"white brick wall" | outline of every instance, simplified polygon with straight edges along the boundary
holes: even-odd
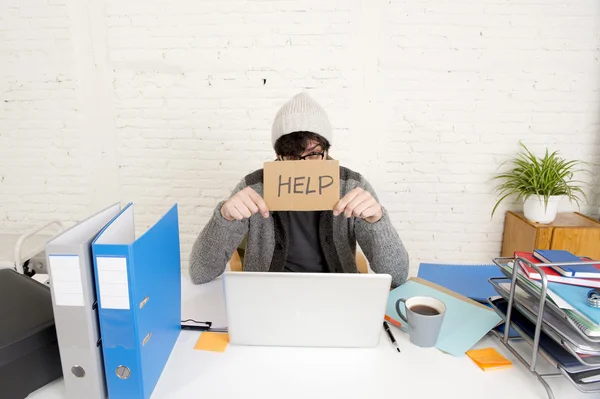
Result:
[[[380,1],[233,1],[3,0],[0,11],[0,230],[13,232],[47,219],[77,220],[115,201],[135,201],[138,229],[142,231],[175,201],[180,205],[182,258],[186,267],[190,246],[219,200],[228,194],[241,177],[272,158],[269,126],[278,107],[296,92],[307,89],[327,108],[336,130],[332,156],[369,177],[411,254],[413,272],[420,261],[487,262],[499,252],[505,204],[493,220],[489,218],[495,199],[489,177],[515,149],[520,138],[538,153],[548,144],[565,156],[600,162],[600,4],[595,0],[568,2],[554,0]],[[597,217],[600,199],[592,196],[582,211]]]
[[[0,2],[0,228],[4,231],[19,231],[39,221],[51,219],[55,214],[61,218],[70,218],[70,212],[75,212],[78,216],[86,212],[87,197],[86,193],[87,175],[78,167],[84,158],[78,150],[83,147],[84,136],[77,130],[78,108],[75,92],[77,84],[74,78],[72,63],[73,50],[69,36],[68,10],[64,1],[49,3],[37,0],[19,1],[8,0]]]

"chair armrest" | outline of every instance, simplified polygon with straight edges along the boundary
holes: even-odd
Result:
[[[231,271],[242,271],[243,269],[241,260],[239,254],[237,250],[235,250],[229,262]]]

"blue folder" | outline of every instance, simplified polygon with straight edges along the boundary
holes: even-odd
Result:
[[[498,266],[494,265],[467,265],[443,264],[421,263],[418,270],[418,277],[427,280],[444,287],[464,296],[482,303],[486,303],[489,297],[497,295],[497,293],[489,281],[491,277],[504,277]]]
[[[574,307],[577,312],[585,317],[595,324],[600,326],[600,308],[592,307],[587,304],[587,295],[591,288],[589,287],[577,286],[573,285],[550,282],[548,284],[548,289],[556,294],[573,307]]]
[[[98,309],[108,396],[112,399],[149,399],[167,362],[181,329],[181,289],[180,250],[177,205],[173,206],[162,218],[140,237],[136,239],[135,234],[133,204],[130,203],[100,232],[92,244],[97,292]]]

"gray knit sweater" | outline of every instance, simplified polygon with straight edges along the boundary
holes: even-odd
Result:
[[[220,210],[225,200],[217,205],[211,218],[197,238],[192,249],[189,268],[191,279],[195,284],[201,284],[211,281],[223,273],[230,258],[247,234],[247,242],[244,259],[244,271],[267,271],[278,272],[283,271],[285,265],[288,245],[286,212],[271,211],[266,219],[260,214],[252,215],[249,219],[229,221],[222,217]],[[332,211],[322,212],[320,223],[320,240],[330,271],[340,273],[357,273],[356,256],[356,245],[357,241],[368,260],[371,269],[376,273],[386,273],[392,275],[392,286],[395,287],[405,282],[407,278],[409,262],[408,255],[398,234],[392,225],[386,209],[382,206],[383,216],[377,223],[370,223],[355,217],[346,218],[343,213],[334,217]],[[345,167],[340,167],[340,198],[356,187],[360,187],[369,192],[379,201],[372,187],[363,176]],[[231,195],[248,186],[252,187],[258,194],[263,195],[263,170],[260,169],[248,175],[236,186]]]

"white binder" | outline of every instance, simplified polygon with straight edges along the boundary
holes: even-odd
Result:
[[[91,243],[98,234],[121,211],[118,203],[110,206],[71,227],[50,241],[45,246],[57,337],[63,372],[67,399],[107,399],[106,381],[104,372],[96,296],[95,279]]]

